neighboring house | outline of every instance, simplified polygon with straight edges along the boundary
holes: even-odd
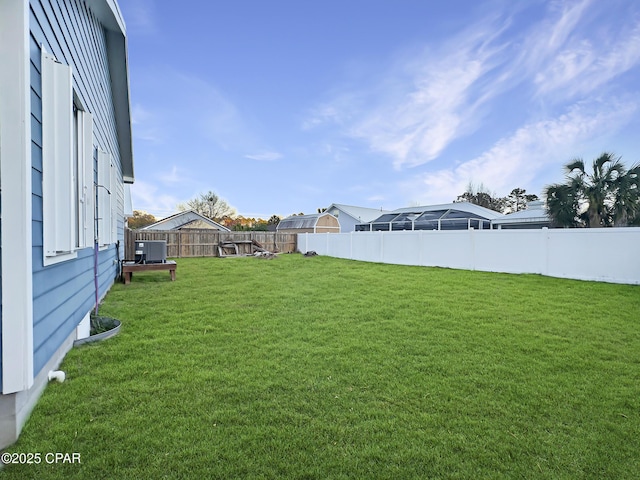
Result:
[[[340,230],[342,233],[351,232],[356,230],[356,225],[369,222],[377,218],[382,214],[388,212],[381,209],[366,208],[333,203],[326,210],[326,212],[331,214],[338,218],[340,226]]]
[[[139,230],[161,230],[165,231],[170,230],[195,229],[212,229],[226,232],[230,232],[230,229],[194,211],[192,210],[178,213],[142,228]]]
[[[280,221],[277,227],[277,233],[340,233],[340,225],[336,217],[328,213],[323,213],[304,215],[293,215]]]
[[[492,220],[492,229],[532,229],[550,227],[551,223],[550,219],[545,210],[545,204],[543,200],[528,202],[527,209],[505,215],[501,218]]]
[[[0,196],[2,211],[0,226],[1,243],[0,406],[0,449],[13,443],[47,383],[48,372],[57,368],[75,339],[89,335],[89,316],[97,300],[104,296],[114,281],[123,249],[124,217],[130,202],[127,185],[134,182],[125,24],[115,0],[0,0]]]
[[[457,230],[473,228],[478,229],[489,229],[493,220],[504,217],[501,213],[467,202],[456,202],[454,203],[403,208],[384,214],[369,222],[357,225],[356,231],[391,231],[414,230]]]

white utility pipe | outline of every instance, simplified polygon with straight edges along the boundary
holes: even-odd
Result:
[[[59,371],[61,370],[53,371],[53,370],[48,372],[48,380],[51,381],[55,379],[56,380],[60,383],[64,382],[66,377],[66,375],[64,371]]]

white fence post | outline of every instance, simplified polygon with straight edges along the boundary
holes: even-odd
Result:
[[[475,244],[474,231],[473,227],[467,229],[467,233],[469,241],[470,254],[469,263],[469,270],[476,270],[476,251]]]
[[[548,275],[549,269],[549,230],[546,226],[541,229],[541,263],[540,274],[544,275]]]
[[[349,258],[352,259],[353,259],[353,237],[354,231],[350,232],[350,240],[349,242],[350,246],[349,253]]]

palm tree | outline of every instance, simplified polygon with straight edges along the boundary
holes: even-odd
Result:
[[[576,159],[568,163],[565,167],[567,181],[563,184],[556,184],[548,186],[545,193],[547,198],[547,211],[555,226],[571,227],[584,226],[593,228],[600,227],[629,225],[640,220],[640,164],[627,171],[621,161],[610,153],[604,153],[593,161],[591,174],[587,173],[583,159]]]
[[[578,213],[579,207],[578,198],[573,190],[571,185],[563,184],[557,184],[547,187],[545,194],[547,199],[546,203],[547,207],[547,212],[551,219],[552,226],[557,227],[576,227],[583,226],[583,220]]]
[[[629,225],[640,226],[640,163],[627,171],[625,175],[621,176],[618,180],[617,191],[614,207],[614,226],[620,226]]]

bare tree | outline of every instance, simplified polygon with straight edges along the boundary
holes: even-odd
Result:
[[[195,198],[190,200],[184,204],[179,204],[177,207],[179,211],[193,210],[210,219],[217,221],[225,217],[235,216],[236,212],[234,208],[230,206],[227,202],[212,191],[209,192],[200,194]]]

